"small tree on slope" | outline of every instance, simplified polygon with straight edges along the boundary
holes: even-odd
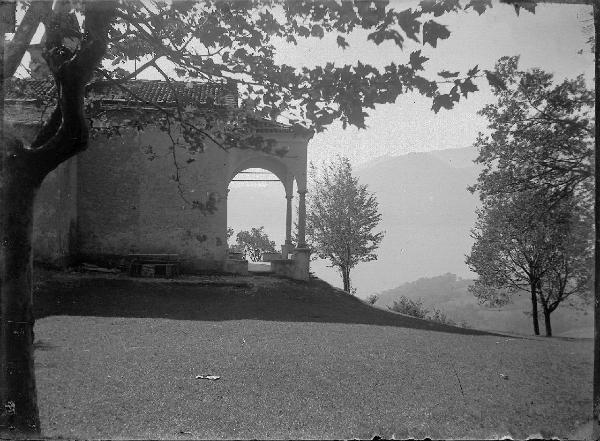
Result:
[[[380,221],[382,215],[378,213],[378,204],[374,195],[368,193],[366,185],[360,185],[357,178],[352,176],[352,169],[348,159],[343,157],[338,157],[337,161],[325,166],[319,172],[312,163],[310,169],[311,186],[307,199],[307,220],[306,233],[309,244],[318,257],[329,260],[332,267],[336,267],[342,276],[344,291],[351,292],[350,271],[359,263],[378,259],[375,251],[383,238],[384,232],[373,233]]]

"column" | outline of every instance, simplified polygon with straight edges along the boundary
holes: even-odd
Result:
[[[306,190],[298,190],[299,198],[299,203],[298,226],[298,241],[297,248],[306,248],[305,236],[306,222],[306,201],[305,203]]]
[[[292,204],[293,194],[289,194],[285,196],[287,200],[286,217],[286,234],[285,245],[292,245]]]

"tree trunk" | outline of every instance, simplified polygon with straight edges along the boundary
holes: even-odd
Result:
[[[351,286],[350,285],[350,272],[348,268],[342,266],[341,270],[343,281],[343,288],[346,292],[350,293]]]
[[[551,311],[550,311],[546,308],[545,307],[543,312],[544,314],[545,328],[547,338],[552,336],[551,317]]]
[[[538,317],[537,296],[537,283],[530,283],[531,294],[532,314],[534,333],[536,336],[539,335],[539,321]]]
[[[99,64],[106,51],[109,26],[115,15],[117,2],[113,0],[86,2],[85,9],[84,34],[78,52],[73,56],[60,48],[65,35],[61,26],[46,26],[47,42],[55,42],[47,53],[46,61],[55,78],[59,92],[57,106],[49,119],[40,130],[32,145],[27,149],[16,139],[5,132],[2,119],[0,129],[0,211],[0,435],[14,437],[40,433],[39,413],[37,406],[35,382],[33,340],[34,320],[32,306],[32,249],[33,207],[35,195],[44,177],[61,163],[83,150],[87,146],[88,128],[84,113],[84,93],[86,83],[91,80],[94,68]],[[61,8],[59,3],[52,20],[61,20]]]
[[[593,385],[593,394],[592,439],[600,439],[600,433],[600,323],[600,185],[597,184],[600,180],[600,124],[598,123],[600,116],[600,107],[598,104],[600,98],[600,6],[596,0],[593,4],[595,42],[595,95],[596,99],[595,114],[595,180],[596,184],[595,188],[595,203],[594,207],[595,215],[595,257],[594,304],[594,321],[595,325],[594,336],[594,362]]]
[[[15,436],[40,433],[40,425],[36,394],[33,342],[34,338],[34,319],[32,307],[32,239],[34,198],[42,179],[34,179],[19,165],[20,157],[10,146],[2,160],[0,171],[0,287],[0,345],[3,349],[0,364],[1,369],[0,402],[0,433],[9,434]],[[15,144],[15,140],[5,137],[3,141],[7,144]]]

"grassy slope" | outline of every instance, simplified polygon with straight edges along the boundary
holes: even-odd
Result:
[[[62,277],[37,288],[36,363],[43,430],[49,436],[180,438],[365,438],[374,436],[466,438],[495,437],[508,434],[521,438],[529,434],[565,435],[586,419],[591,403],[592,342],[586,341],[511,339],[439,326],[373,308],[318,281],[305,284],[261,277],[238,279],[255,286],[230,286],[170,285],[148,282]],[[197,374],[222,375],[221,381],[195,380]]]

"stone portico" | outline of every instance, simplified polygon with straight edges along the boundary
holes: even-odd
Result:
[[[307,145],[310,137],[301,138],[306,142],[292,143],[294,131],[292,127],[277,124],[261,122],[257,131],[266,138],[277,139],[278,145],[286,145],[289,149],[285,156],[269,155],[247,149],[237,149],[229,153],[227,160],[227,187],[237,175],[249,169],[264,169],[275,175],[284,186],[286,202],[285,235],[285,242],[281,246],[281,252],[277,258],[270,260],[272,270],[277,274],[284,275],[295,279],[308,280],[309,258],[310,251],[307,247],[305,239],[307,178]],[[292,243],[292,212],[294,193],[294,183],[296,184],[298,199],[298,216],[297,247]],[[226,263],[230,268],[241,267],[243,271],[247,271],[247,263],[233,262]]]

